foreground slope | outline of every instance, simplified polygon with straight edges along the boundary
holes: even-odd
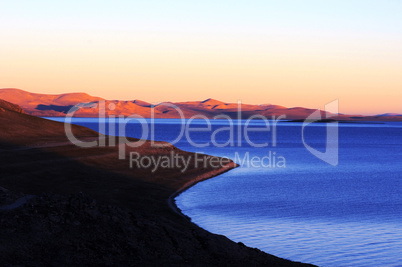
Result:
[[[193,224],[184,216],[173,211],[168,202],[171,196],[193,181],[214,176],[236,166],[233,162],[228,162],[225,168],[195,166],[193,158],[195,154],[182,151],[166,143],[160,142],[158,147],[151,147],[149,142],[138,148],[129,148],[144,156],[149,155],[163,156],[173,153],[189,158],[191,162],[189,169],[183,173],[177,168],[163,169],[153,172],[149,169],[130,169],[127,160],[118,160],[117,146],[82,148],[70,144],[65,136],[63,124],[24,114],[20,107],[0,100],[0,228],[0,260],[3,266],[16,265],[42,266],[47,265],[69,266],[86,265],[224,265],[304,266],[303,264],[287,261],[231,241],[223,236],[211,234]],[[93,141],[104,137],[89,129],[79,126],[73,126],[73,132],[81,141]]]

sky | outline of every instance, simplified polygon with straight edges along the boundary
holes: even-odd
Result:
[[[362,1],[351,0],[325,1],[256,0],[208,1],[175,0],[165,1],[101,1],[19,1],[0,1],[0,88],[18,88],[37,93],[57,94],[71,92],[84,92],[109,99],[131,100],[138,99],[150,102],[202,100],[212,98],[227,102],[236,102],[240,99],[243,103],[260,104],[272,103],[289,107],[300,106],[318,108],[334,100],[339,100],[339,112],[353,114],[376,114],[388,112],[402,113],[402,0]]]

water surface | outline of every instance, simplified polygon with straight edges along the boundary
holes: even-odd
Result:
[[[256,143],[270,142],[269,147],[259,148],[248,145],[243,135],[239,141],[235,132],[235,146],[221,147],[208,146],[201,148],[193,147],[184,136],[175,145],[184,150],[231,157],[243,166],[209,180],[199,183],[176,198],[177,206],[198,225],[211,232],[225,235],[233,240],[284,258],[326,266],[402,266],[402,123],[368,124],[339,124],[339,165],[332,166],[320,160],[307,151],[302,143],[300,123],[280,123],[277,129],[277,145],[273,146],[271,133],[265,132],[250,133],[250,139]],[[180,131],[181,120],[159,119],[155,125],[155,136],[147,136],[159,140],[174,141]],[[326,124],[313,124],[305,129],[306,142],[311,146],[322,151],[325,150]],[[278,167],[273,164],[269,167],[254,167],[249,164],[253,156],[261,157],[270,157],[271,161],[283,157],[287,163],[285,168]],[[211,132],[195,132],[190,135],[192,141],[198,143],[207,143],[211,137]],[[74,118],[72,122],[97,130],[97,119],[86,119]],[[133,137],[140,137],[142,132],[138,123],[134,122],[127,125],[127,134]],[[229,133],[223,132],[217,136],[217,142],[223,144],[228,140]],[[226,121],[215,121],[212,125],[212,131],[226,125]],[[192,122],[194,127],[206,126],[203,120]],[[253,127],[262,127],[261,122],[253,121]],[[235,126],[244,127],[245,121],[238,121]]]

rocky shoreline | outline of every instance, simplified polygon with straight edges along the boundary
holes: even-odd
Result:
[[[156,214],[150,215],[110,205],[102,205],[84,193],[80,193],[67,196],[55,194],[44,193],[37,196],[33,196],[24,204],[12,209],[0,210],[0,237],[2,241],[0,245],[0,258],[3,266],[42,266],[46,265],[55,266],[115,266],[119,265],[132,266],[166,265],[171,266],[187,266],[224,265],[239,266],[247,264],[265,266],[308,266],[304,264],[287,261],[267,254],[257,249],[248,248],[241,243],[235,243],[223,236],[212,234],[188,222],[177,223],[173,220]],[[15,193],[2,189],[0,193],[0,208],[26,195],[20,193]]]
[[[178,207],[175,202],[175,198],[188,189],[198,183],[212,178],[238,167],[239,165],[233,162],[230,162],[223,167],[219,169],[211,171],[212,172],[202,174],[197,176],[190,181],[185,184],[168,198],[168,204],[171,209],[176,213],[184,217],[189,219],[188,216],[184,215]]]

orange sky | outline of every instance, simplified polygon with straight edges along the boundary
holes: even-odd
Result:
[[[239,0],[239,6],[229,8],[215,5],[213,1],[208,1],[194,12],[194,6],[187,4],[178,8],[166,6],[164,14],[149,4],[130,4],[134,13],[126,12],[124,7],[110,6],[103,2],[97,7],[74,5],[74,0],[71,6],[52,6],[26,7],[22,9],[11,4],[0,12],[0,24],[8,26],[0,28],[0,88],[12,87],[39,93],[60,93],[80,91],[110,99],[141,99],[147,101],[180,101],[213,98],[228,102],[242,101],[255,104],[270,103],[288,106],[320,107],[338,98],[341,113],[375,114],[389,112],[402,113],[402,38],[401,5],[393,1],[377,5],[372,4],[358,14],[346,9],[345,3],[333,6],[327,6],[316,1],[310,1],[312,6],[292,10],[285,6],[257,1],[257,7],[252,7]],[[357,1],[354,7],[358,9],[365,1]],[[142,15],[146,10],[149,16]]]

